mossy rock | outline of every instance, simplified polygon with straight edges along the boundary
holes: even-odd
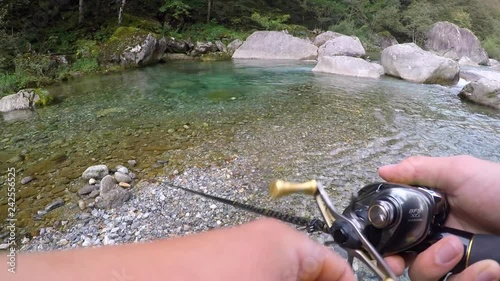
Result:
[[[35,100],[35,105],[38,106],[42,107],[47,106],[53,103],[55,100],[53,96],[49,94],[49,93],[47,90],[39,88],[35,88],[37,89],[33,89],[33,91],[39,98]]]
[[[118,27],[109,40],[105,43],[101,51],[100,58],[101,61],[107,63],[120,63],[120,55],[124,53],[127,48],[131,46],[135,46],[143,42],[150,33],[141,29],[132,27]]]

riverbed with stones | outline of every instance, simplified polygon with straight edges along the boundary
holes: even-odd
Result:
[[[380,165],[394,163],[414,154],[437,156],[467,154],[500,162],[500,112],[463,102],[458,99],[459,86],[446,87],[414,84],[386,77],[380,80],[360,79],[311,73],[312,63],[236,61],[208,63],[188,62],[164,64],[126,72],[80,79],[50,88],[50,93],[57,97],[58,103],[49,107],[6,116],[1,120],[0,155],[1,183],[0,194],[0,220],[7,219],[7,168],[16,168],[16,213],[18,236],[23,252],[113,244],[173,237],[242,223],[257,218],[252,214],[183,192],[169,185],[176,184],[248,203],[309,217],[319,216],[312,199],[302,196],[294,196],[277,201],[269,199],[268,188],[270,181],[281,178],[294,181],[320,180],[340,209],[346,206],[351,194],[366,184],[380,180],[376,170]],[[113,180],[104,182],[125,190],[127,194],[115,203],[101,199],[102,182],[107,173]],[[84,175],[89,166],[102,167],[96,176]],[[0,230],[0,239],[7,239],[8,232],[5,225]]]

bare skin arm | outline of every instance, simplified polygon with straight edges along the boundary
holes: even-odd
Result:
[[[52,281],[56,280],[117,281],[160,280],[190,281],[195,280],[249,280],[266,280],[287,281],[306,280],[351,281],[355,280],[352,270],[342,258],[324,246],[317,244],[301,233],[279,222],[268,219],[264,219],[237,227],[212,231],[180,238],[164,240],[141,244],[135,244],[34,254],[20,254],[17,263],[17,273],[13,274],[4,270],[0,272],[0,280],[25,280]],[[6,262],[6,256],[0,258]]]

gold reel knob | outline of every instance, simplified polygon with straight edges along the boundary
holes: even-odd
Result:
[[[296,193],[302,193],[311,195],[315,195],[317,191],[317,184],[316,180],[312,180],[307,182],[302,183],[298,183],[288,182],[282,180],[278,180],[270,184],[270,193],[271,197],[275,199],[288,195]]]

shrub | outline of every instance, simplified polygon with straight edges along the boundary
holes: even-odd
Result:
[[[482,43],[482,44],[484,48],[488,53],[489,57],[493,58],[497,60],[500,60],[500,40],[498,37],[490,36],[489,35]]]

